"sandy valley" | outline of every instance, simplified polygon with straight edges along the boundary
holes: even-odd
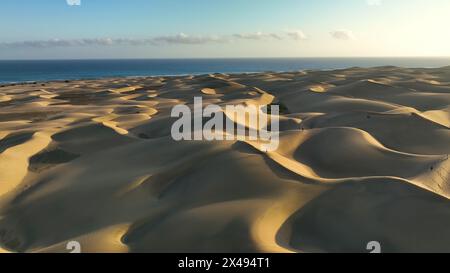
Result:
[[[304,71],[284,73],[226,74],[168,77],[118,78],[6,85],[0,86],[0,252],[67,252],[67,242],[79,241],[83,252],[364,252],[369,241],[379,241],[384,252],[450,252],[450,67],[435,69],[410,69],[391,67],[355,68],[332,71]],[[196,96],[202,96],[204,104],[228,105],[235,104],[280,105],[280,145],[275,151],[264,152],[257,141],[173,141],[171,127],[175,119],[170,116],[172,107],[182,104],[192,106]]]

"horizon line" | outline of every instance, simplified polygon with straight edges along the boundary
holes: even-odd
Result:
[[[311,57],[302,56],[298,57],[184,57],[176,58],[178,57],[156,58],[94,58],[46,58],[14,59],[0,59],[0,61],[79,61],[112,60],[223,60],[255,59],[364,59],[410,59],[414,58],[419,59],[450,59],[450,56],[313,56]]]

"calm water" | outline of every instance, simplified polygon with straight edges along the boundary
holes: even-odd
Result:
[[[132,76],[184,75],[188,74],[231,73],[277,71],[278,72],[308,69],[336,69],[352,67],[369,67],[391,65],[405,67],[441,67],[450,65],[450,58],[280,58],[278,59],[174,59],[158,60],[154,59],[132,60],[63,60],[41,61],[0,61],[0,82],[46,81],[51,80],[80,79],[86,79],[108,77]]]

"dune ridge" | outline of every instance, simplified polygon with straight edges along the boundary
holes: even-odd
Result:
[[[116,78],[2,86],[0,90],[0,252],[68,252],[67,242],[78,241],[84,252],[367,252],[366,243],[379,240],[384,252],[450,252],[450,69],[410,69],[391,67],[353,68],[331,71],[308,71],[277,73],[217,74],[195,76]],[[260,141],[173,141],[170,128],[176,119],[170,117],[172,107],[182,104],[192,107],[196,96],[202,96],[204,105],[280,105],[280,144],[277,150],[265,153]],[[225,111],[225,118],[248,127],[247,121],[227,116]]]

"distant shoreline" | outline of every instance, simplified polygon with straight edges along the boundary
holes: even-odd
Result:
[[[337,68],[331,69],[303,69],[299,70],[279,71],[264,71],[232,72],[212,72],[198,73],[176,74],[147,75],[141,75],[111,76],[95,77],[75,78],[57,79],[41,80],[11,81],[0,81],[0,87],[20,86],[27,85],[37,85],[53,83],[61,83],[65,82],[68,83],[76,81],[89,81],[122,79],[149,78],[163,77],[172,78],[176,77],[199,76],[204,76],[214,74],[242,75],[249,74],[263,74],[272,73],[276,74],[287,73],[291,73],[303,71],[322,71],[326,72],[343,70],[354,69],[371,69],[390,68],[413,69],[445,69],[450,67],[450,65],[443,66],[439,67],[407,67],[387,65],[381,65],[383,66],[364,67],[360,67],[356,66],[352,67]]]
[[[379,57],[373,56],[339,57],[328,56],[324,57],[316,57],[311,57],[214,57],[184,58],[87,58],[59,59],[0,59],[0,62],[21,61],[82,61],[113,61],[140,60],[144,61],[153,60],[259,60],[263,59],[267,60],[282,59],[450,59],[450,56],[377,56]]]
[[[285,72],[307,70],[322,70],[327,71],[355,67],[368,68],[384,66],[392,66],[410,68],[438,68],[450,65],[450,58],[374,58],[267,58],[201,59],[146,59],[94,60],[40,60],[0,61],[0,83],[42,82],[87,79],[94,79],[122,77],[176,76],[199,75],[217,73],[233,74],[265,72],[269,71],[278,72]]]

